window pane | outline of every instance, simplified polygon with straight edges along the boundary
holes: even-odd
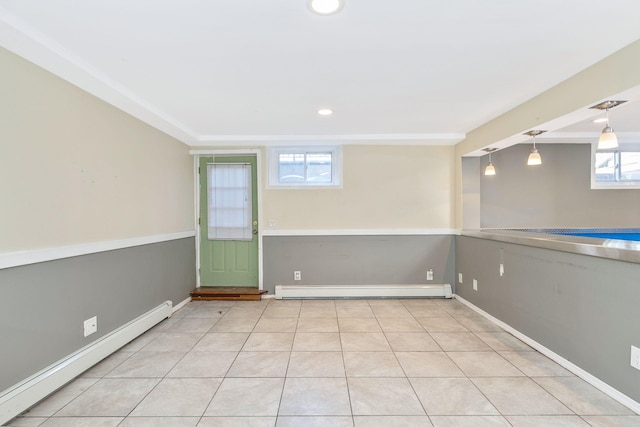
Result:
[[[312,183],[332,183],[332,157],[331,153],[307,153],[307,182]]]
[[[621,174],[620,179],[623,181],[640,181],[640,152],[620,152],[621,160],[620,158],[621,166]]]
[[[278,159],[278,181],[281,183],[301,183],[305,182],[305,163],[304,161],[305,157],[304,153],[280,153]]]
[[[614,153],[604,152],[597,152],[595,155],[595,167],[596,181],[615,181],[615,157]]]
[[[326,146],[312,146],[310,147],[284,147],[269,149],[268,174],[269,186],[296,187],[338,187],[341,181],[340,172],[340,147]]]
[[[208,240],[252,240],[252,209],[251,186],[251,169],[249,164],[221,164],[207,164],[208,218]]]

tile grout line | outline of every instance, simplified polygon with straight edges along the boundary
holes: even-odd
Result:
[[[196,426],[200,425],[206,413],[214,399],[220,388],[224,382],[231,368],[237,359],[238,355],[239,355],[242,348],[237,352],[233,360],[229,365],[216,389],[209,400],[209,401],[204,408],[202,414],[197,421]],[[211,329],[213,329],[218,322],[217,322],[208,330],[210,331],[206,333],[210,333]],[[249,334],[243,343],[243,347],[246,342],[250,334]],[[233,307],[238,303],[236,303],[231,307]],[[255,330],[255,324],[253,328]]]
[[[289,367],[291,360],[291,356],[293,352],[293,347],[295,343],[295,340],[300,317],[299,318],[300,312],[299,310],[296,320],[296,323],[289,353],[289,357],[287,362],[287,366],[285,371],[285,375],[283,379],[283,386],[281,390],[275,417],[275,424],[276,426],[280,417],[280,409],[282,405],[282,401],[284,396],[284,391],[287,384],[288,373]],[[302,308],[302,303],[300,309]]]
[[[342,338],[342,334],[339,321],[337,306],[336,308],[336,322],[338,326],[338,335],[340,346],[340,350],[341,358],[343,366],[344,374],[344,378],[346,386],[347,396],[349,401],[349,405],[351,416],[351,422],[355,427],[355,416],[353,407],[353,403],[351,394],[351,390],[349,386],[349,378],[347,374],[347,369],[344,354],[344,348]]]

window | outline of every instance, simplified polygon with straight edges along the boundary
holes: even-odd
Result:
[[[340,186],[340,152],[339,147],[278,147],[269,149],[269,186],[278,187],[299,187],[303,186],[314,187],[333,187]]]
[[[215,163],[208,163],[207,167],[208,235],[208,240],[241,240],[248,241],[252,240],[252,213],[251,164]]]
[[[617,148],[610,150],[596,151],[594,146],[592,150],[592,188],[596,189],[617,188],[640,188],[640,144],[624,144]]]

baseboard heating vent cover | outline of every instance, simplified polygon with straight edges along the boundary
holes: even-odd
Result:
[[[430,284],[428,285],[305,285],[276,285],[275,290],[275,299],[320,298],[399,298],[422,297],[437,297],[452,298],[451,284]]]

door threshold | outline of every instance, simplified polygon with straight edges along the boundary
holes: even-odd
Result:
[[[261,300],[261,295],[267,293],[267,290],[263,290],[253,287],[211,287],[206,287],[195,288],[191,293],[191,297],[193,301],[225,300],[234,300],[257,301]]]

